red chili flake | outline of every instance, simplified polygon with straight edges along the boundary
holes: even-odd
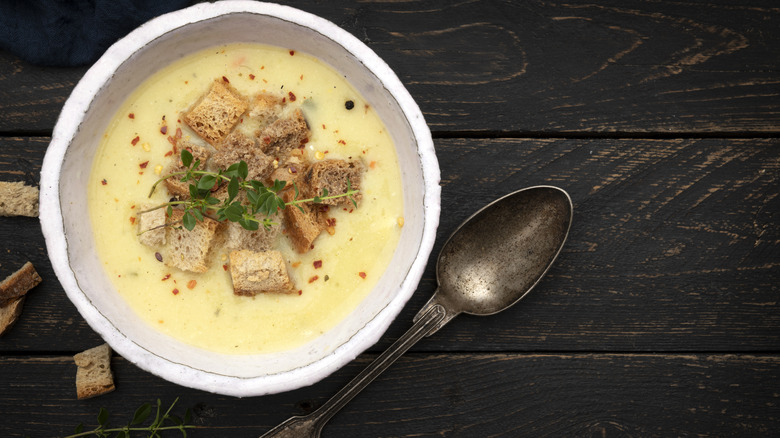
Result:
[[[298,290],[298,295],[302,295],[302,290]]]
[[[338,143],[344,145],[346,145],[346,142],[343,140],[339,140]]]
[[[167,139],[174,147],[177,145],[177,139],[171,136],[168,136]]]
[[[223,264],[223,270],[226,271],[228,270],[228,266],[227,264]]]
[[[229,81],[227,77],[223,76],[222,75],[222,79],[225,83],[229,83]]]
[[[288,92],[288,95],[291,102],[294,102],[296,99],[296,97],[294,93],[292,92]]]
[[[196,287],[197,283],[197,281],[193,279],[194,280],[190,280],[187,284],[187,288],[192,289],[193,289]]]
[[[361,271],[358,275],[362,278],[365,279],[366,277],[366,273]]]
[[[107,180],[105,179],[104,178],[101,182],[102,185],[107,185]]]
[[[300,267],[301,262],[300,261],[296,261],[291,264],[292,267],[297,268],[299,265]]]
[[[283,103],[287,102],[286,101],[286,98],[283,97],[282,102]]]
[[[301,139],[300,143],[301,145],[305,145],[309,141],[308,137],[305,137]]]
[[[300,80],[303,80],[303,74],[300,75]]]
[[[334,227],[336,224],[336,219],[334,218],[328,218],[326,221],[328,226]]]
[[[172,155],[173,154],[173,150],[169,151],[163,156],[167,157]]]
[[[322,124],[322,129],[326,129],[326,125],[324,124]]]
[[[135,118],[134,113],[129,113],[128,116],[130,119],[134,119]]]
[[[255,79],[255,75],[251,74],[249,74],[249,76],[250,80],[254,80]]]
[[[169,273],[167,274],[163,277],[161,281],[165,281],[169,279],[171,276],[171,274]]]
[[[268,136],[267,136],[263,138],[263,140],[266,144],[270,144],[271,142],[271,138]]]
[[[312,276],[308,281],[308,283],[312,283],[320,278],[316,275],[314,276]]]
[[[136,218],[134,217],[130,217],[130,223],[133,224],[135,223]]]
[[[163,125],[160,129],[160,131],[163,135],[167,134],[168,129],[167,125]]]
[[[163,259],[161,254],[158,252],[155,253],[155,258],[160,262],[162,262]]]
[[[294,50],[290,50],[289,52],[290,56],[294,56],[295,52]]]
[[[173,294],[176,295],[180,292],[179,291],[177,288],[174,288],[172,291]]]
[[[141,137],[137,136],[135,138],[131,140],[131,144],[134,146],[139,142],[140,138]]]
[[[145,161],[145,162],[139,164],[139,167],[143,169],[147,167],[149,163],[149,161]]]
[[[313,262],[313,265],[315,269],[318,269],[322,267],[322,260],[317,260]]]

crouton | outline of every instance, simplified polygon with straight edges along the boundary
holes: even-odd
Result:
[[[239,132],[234,132],[227,136],[215,153],[211,156],[210,165],[214,168],[223,170],[236,163],[243,161],[247,163],[248,171],[248,179],[263,180],[269,175],[272,169],[273,158],[267,156],[255,142],[255,140]]]
[[[77,366],[76,382],[77,396],[78,399],[85,399],[109,393],[115,389],[112,371],[110,367],[111,357],[111,350],[107,343],[102,345],[89,349],[75,355],[74,360]]]
[[[283,211],[285,228],[297,252],[302,253],[308,252],[312,247],[314,241],[326,227],[327,214],[319,210],[319,206],[306,203],[294,205],[287,205]],[[291,189],[282,193],[283,200],[288,203],[293,201],[295,194]]]
[[[25,296],[20,297],[8,300],[0,304],[0,336],[6,333],[15,323],[21,314],[22,312]]]
[[[163,174],[167,175],[178,172],[184,171],[185,169],[180,157],[181,150],[186,149],[193,155],[193,164],[197,159],[201,163],[197,169],[204,169],[206,162],[209,158],[210,152],[207,148],[191,143],[184,141],[180,141],[174,148],[175,156],[170,164],[166,168]],[[165,183],[170,195],[184,199],[190,198],[189,186],[193,181],[181,182],[181,176],[175,176],[166,179]]]
[[[38,212],[39,192],[38,188],[26,185],[22,182],[6,182],[0,182],[0,216],[19,216],[38,217]]]
[[[151,247],[159,247],[165,244],[166,240],[166,230],[164,226],[166,222],[166,216],[165,209],[161,208],[145,212],[138,215],[138,225],[139,241],[144,245]],[[147,206],[146,208],[151,208]]]
[[[293,291],[294,286],[288,275],[286,265],[281,253],[275,250],[259,252],[246,250],[230,252],[230,269],[233,286],[234,294],[244,296],[253,296],[259,293],[289,293]]]
[[[310,132],[306,121],[301,110],[297,108],[290,116],[278,119],[259,132],[258,136],[261,147],[266,154],[278,158],[284,158],[291,150],[302,147],[307,143],[310,136]]]
[[[168,266],[191,272],[202,273],[208,270],[207,262],[210,248],[220,223],[205,216],[203,221],[198,221],[193,230],[188,230],[182,227],[167,227],[166,245],[164,251],[163,262]],[[174,209],[173,214],[168,220],[173,223],[180,221],[184,215],[184,210]]]
[[[282,97],[269,93],[260,93],[252,100],[250,109],[248,113],[249,117],[253,118],[258,122],[260,126],[266,126],[277,120],[283,109],[284,103]]]
[[[0,283],[0,305],[3,305],[26,294],[31,289],[39,284],[42,280],[37,272],[31,262],[26,262],[23,266]]]
[[[225,225],[222,232],[224,241],[222,247],[227,253],[234,250],[245,249],[256,251],[266,251],[273,248],[277,237],[280,233],[280,217],[271,217],[276,224],[267,229],[261,224],[257,230],[248,230],[243,227],[237,222],[230,222]]]
[[[363,168],[361,161],[348,161],[332,159],[312,163],[306,170],[303,175],[304,188],[306,187],[305,197],[309,198],[317,196],[323,196],[326,189],[328,196],[340,195],[348,192],[348,182],[352,189],[359,190]],[[350,197],[345,196],[343,197],[323,200],[321,203],[331,205],[341,205],[351,203]],[[360,198],[360,192],[353,196],[357,202]]]
[[[245,99],[227,83],[223,80],[215,80],[207,93],[199,99],[183,117],[184,122],[200,136],[214,147],[218,147],[221,142],[232,130],[239,121],[242,114],[246,111],[248,104]]]

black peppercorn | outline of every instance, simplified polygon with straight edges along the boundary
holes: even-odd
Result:
[[[351,100],[349,100],[345,102],[345,106],[347,110],[350,110],[354,108],[354,102]]]

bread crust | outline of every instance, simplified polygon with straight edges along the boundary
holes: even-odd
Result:
[[[25,295],[31,289],[40,283],[42,279],[35,269],[32,263],[28,261],[18,270],[6,278],[0,285],[0,306],[12,300]]]
[[[0,216],[17,216],[38,217],[39,191],[37,187],[29,186],[20,181],[12,182],[0,181]]]
[[[111,359],[111,350],[107,343],[99,346],[89,349],[75,355],[74,360],[77,366],[76,382],[77,398],[81,400],[98,396],[114,391],[115,387],[113,376],[110,365]]]
[[[248,109],[248,101],[229,85],[225,78],[221,80],[215,80],[207,93],[201,97],[183,117],[184,122],[201,137],[217,149],[223,139],[229,134],[239,121],[241,116]]]

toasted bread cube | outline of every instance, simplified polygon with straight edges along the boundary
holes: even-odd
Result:
[[[162,247],[166,242],[166,230],[164,226],[166,222],[166,216],[165,209],[161,208],[156,209],[139,214],[138,219],[138,239],[141,244],[151,247]]]
[[[294,149],[303,147],[308,141],[310,137],[310,132],[306,121],[301,110],[297,108],[290,116],[278,119],[259,132],[258,136],[261,147],[265,153],[278,159],[284,158]]]
[[[166,227],[167,231],[164,262],[168,266],[191,272],[202,273],[208,270],[207,259],[211,245],[220,223],[205,216],[203,221],[198,221],[194,229],[190,231],[178,225],[174,227]],[[184,215],[183,210],[174,208],[172,217],[168,218],[169,222],[174,223],[181,221]]]
[[[193,164],[197,159],[201,163],[197,169],[204,169],[207,161],[210,155],[210,151],[206,148],[195,144],[184,141],[180,141],[174,148],[175,155],[172,160],[163,173],[163,175],[167,175],[178,172],[184,171],[185,169],[180,156],[181,150],[186,149],[193,155]],[[175,176],[166,179],[164,182],[168,190],[170,195],[184,199],[190,198],[189,186],[193,181],[181,182],[181,176]]]
[[[107,343],[102,345],[89,349],[75,355],[74,360],[77,366],[76,382],[77,394],[78,399],[85,399],[108,393],[115,389],[112,371],[110,367],[111,355],[111,350]]]
[[[307,203],[293,205],[287,205],[283,211],[285,228],[294,248],[300,253],[306,253],[311,249],[314,241],[322,232],[327,227],[326,218],[326,213],[320,211],[318,206]],[[292,202],[295,196],[294,191],[288,190],[282,193],[283,200],[287,203]]]
[[[21,314],[22,312],[24,302],[26,297],[21,295],[20,297],[11,299],[0,303],[0,336],[6,333],[15,323]]]
[[[282,97],[269,93],[260,93],[253,98],[248,115],[255,120],[262,126],[266,126],[277,120],[282,112],[284,107],[284,101]]]
[[[10,275],[0,283],[0,306],[4,305],[12,300],[23,296],[31,289],[40,283],[42,279],[35,269],[32,263],[28,261],[19,269]]]
[[[235,250],[246,249],[258,252],[270,250],[274,247],[277,237],[280,233],[280,217],[274,217],[272,218],[276,224],[267,229],[261,224],[257,230],[247,230],[243,226],[236,222],[230,222],[225,225],[223,233],[224,243],[222,246],[224,250],[229,252]]]
[[[249,137],[239,132],[233,132],[226,137],[217,150],[211,157],[210,165],[216,169],[224,170],[236,163],[243,161],[247,163],[248,171],[248,175],[247,179],[262,180],[266,178],[272,170],[273,158],[266,155],[256,143],[255,139]]]
[[[288,275],[286,264],[280,252],[275,250],[259,252],[247,250],[240,250],[230,252],[230,271],[234,290],[234,294],[244,296],[253,296],[259,293],[291,293],[295,287]]]
[[[185,123],[199,135],[214,147],[218,147],[221,142],[232,130],[239,121],[241,116],[249,106],[246,100],[223,80],[215,80],[209,90],[183,117]]]
[[[323,196],[326,189],[328,196],[340,195],[348,192],[348,186],[355,190],[359,190],[362,176],[363,166],[361,162],[357,160],[351,161],[329,159],[316,162],[310,165],[303,175],[303,181],[307,190],[306,197]],[[343,197],[323,200],[321,203],[331,205],[342,205],[351,203],[350,197],[345,196]],[[356,193],[353,198],[357,201],[361,198],[360,193]]]
[[[10,182],[0,181],[0,216],[21,216],[38,217],[39,191],[38,187],[29,186],[20,181],[16,182]]]

